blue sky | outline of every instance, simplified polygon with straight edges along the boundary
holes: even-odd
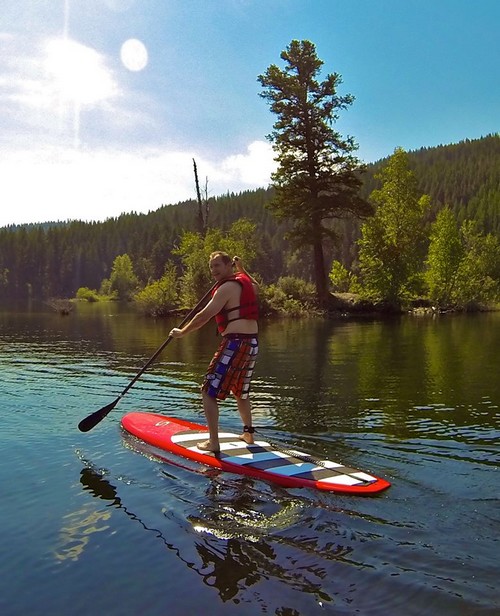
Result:
[[[129,211],[145,212],[195,196],[192,158],[196,159],[200,180],[211,196],[266,186],[275,163],[267,137],[275,119],[261,96],[257,77],[273,63],[283,66],[279,55],[292,39],[311,39],[324,63],[324,74],[336,72],[343,76],[340,94],[352,93],[356,100],[335,125],[343,135],[352,135],[359,145],[358,157],[368,163],[390,155],[398,145],[408,150],[471,139],[498,132],[500,101],[499,63],[500,59],[500,2],[493,0],[186,0],[3,0],[0,23],[0,225],[53,220],[103,220]]]

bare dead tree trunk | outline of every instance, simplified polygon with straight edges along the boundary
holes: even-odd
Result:
[[[193,159],[194,172],[198,206],[198,226],[200,234],[204,237],[206,233],[208,225],[209,206],[208,199],[208,178],[206,179],[205,184],[205,194],[203,199],[201,194],[198,177],[196,161]]]
[[[193,164],[194,170],[196,191],[197,195],[198,207],[198,227],[200,234],[204,235],[204,220],[201,195],[199,185],[198,175],[197,171],[197,167],[195,159],[193,157]]]

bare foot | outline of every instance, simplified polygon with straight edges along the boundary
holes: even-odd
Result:
[[[210,452],[215,453],[219,453],[220,449],[219,445],[218,445],[214,447],[209,439],[208,441],[201,442],[197,444],[197,448],[202,451]]]
[[[254,439],[253,434],[247,432],[243,432],[238,438],[243,441],[247,444],[249,445],[254,444]]]

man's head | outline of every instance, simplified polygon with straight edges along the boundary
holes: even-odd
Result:
[[[228,254],[222,251],[216,251],[212,252],[209,258],[209,265],[210,271],[213,277],[216,281],[221,280],[230,276],[233,275],[232,259]]]

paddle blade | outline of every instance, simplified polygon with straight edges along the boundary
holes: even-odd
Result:
[[[115,401],[108,405],[93,413],[82,420],[78,425],[79,430],[83,432],[87,432],[93,428],[105,418],[114,408],[118,402],[120,398],[117,398]]]

